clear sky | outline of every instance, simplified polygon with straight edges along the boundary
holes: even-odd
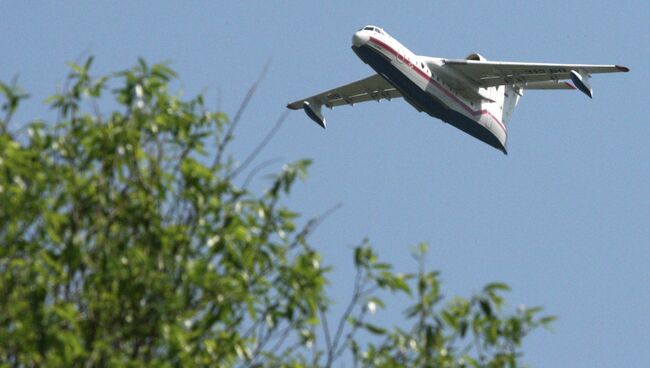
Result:
[[[646,94],[650,81],[650,3],[646,1],[573,2],[433,1],[405,2],[253,2],[27,2],[0,2],[0,80],[9,81],[15,74],[33,97],[17,118],[49,117],[42,100],[62,84],[67,71],[65,63],[90,53],[96,55],[95,74],[130,67],[140,55],[150,61],[170,60],[188,95],[205,90],[213,108],[221,94],[221,107],[232,115],[269,57],[271,69],[251,104],[240,129],[235,152],[248,153],[285,109],[286,103],[372,74],[350,49],[352,32],[367,24],[379,25],[417,54],[461,58],[475,51],[492,60],[618,64],[629,66],[631,73],[594,76],[594,100],[576,91],[532,91],[524,94],[509,126],[509,156],[414,109],[401,100],[325,110],[329,128],[325,132],[300,112],[294,112],[262,156],[290,160],[308,157],[315,160],[309,180],[296,188],[290,204],[307,215],[315,215],[340,202],[344,206],[327,220],[313,237],[312,244],[324,253],[326,263],[334,265],[332,298],[343,301],[352,272],[351,247],[367,235],[383,257],[404,271],[416,269],[408,252],[418,241],[430,242],[429,267],[442,271],[446,295],[466,295],[490,281],[505,281],[515,289],[508,298],[514,305],[540,305],[559,317],[552,332],[538,331],[526,342],[526,361],[538,367],[650,366],[650,144],[650,100]],[[373,317],[395,325],[403,321],[399,314],[384,312]]]

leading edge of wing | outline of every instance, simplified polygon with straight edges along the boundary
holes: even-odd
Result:
[[[361,102],[385,99],[389,100],[398,97],[402,95],[388,82],[379,74],[375,74],[368,77],[340,86],[318,94],[292,102],[287,104],[287,108],[294,110],[298,110],[303,108],[304,102],[309,102],[313,105],[324,105],[327,107],[332,107],[349,104],[350,105]]]
[[[621,65],[579,64],[546,63],[522,62],[496,61],[486,61],[457,59],[443,59],[444,64],[463,66],[464,65],[472,66],[499,67],[525,67],[556,68],[583,69],[591,73],[602,73],[625,72],[631,71],[628,67]]]

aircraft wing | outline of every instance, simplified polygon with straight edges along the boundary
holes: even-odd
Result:
[[[565,64],[537,63],[508,62],[475,60],[455,60],[445,59],[444,64],[467,77],[481,87],[492,87],[501,85],[518,84],[526,88],[526,84],[532,82],[545,82],[549,81],[556,82],[561,80],[572,79],[576,87],[591,97],[592,91],[588,81],[591,74],[603,73],[626,72],[630,71],[627,67],[618,65]]]
[[[378,101],[383,98],[388,100],[402,96],[394,87],[378,74],[369,77],[338,87],[332,89],[310,97],[298,100],[287,105],[288,108],[296,110],[303,108],[303,102],[308,101],[313,104],[320,104],[330,108],[347,104],[351,105],[362,102],[374,100]]]
[[[308,116],[317,123],[325,128],[325,120],[321,113],[321,107],[324,106],[331,108],[343,105],[353,105],[357,103],[369,101],[379,101],[382,99],[390,100],[402,96],[400,92],[380,75],[376,74],[369,77],[320,93],[316,95],[295,101],[287,105],[288,108],[293,110],[304,109]]]

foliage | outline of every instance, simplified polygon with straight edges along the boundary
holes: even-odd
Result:
[[[354,263],[357,273],[352,297],[342,317],[330,327],[326,318],[332,317],[326,291],[328,268],[321,266],[320,255],[306,240],[325,215],[298,226],[299,215],[282,204],[297,179],[305,177],[310,160],[289,163],[270,179],[268,190],[259,195],[246,188],[264,166],[246,168],[263,147],[259,146],[240,165],[226,154],[243,109],[232,122],[223,113],[207,110],[201,95],[186,100],[167,91],[176,74],[164,64],[147,65],[142,59],[135,67],[105,77],[90,76],[91,57],[82,65],[72,64],[65,89],[47,100],[58,117],[56,122],[32,121],[12,131],[11,120],[25,94],[18,86],[0,83],[4,115],[0,124],[0,366],[332,366],[337,359],[349,359],[360,366],[517,366],[522,339],[532,330],[551,321],[550,317],[539,318],[539,308],[521,309],[510,315],[503,312],[505,284],[489,284],[479,295],[443,302],[437,273],[423,270],[424,245],[416,254],[422,265],[415,274],[396,274],[389,263],[381,263],[366,241],[354,250]],[[414,301],[406,312],[411,328],[391,328],[368,321],[388,292],[400,294]],[[105,105],[114,106],[108,114],[99,111]],[[246,106],[255,88],[255,84],[242,106]]]

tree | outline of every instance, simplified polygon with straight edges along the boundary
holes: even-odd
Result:
[[[0,366],[331,366],[339,359],[363,366],[518,366],[522,339],[531,331],[553,319],[539,316],[539,307],[506,312],[502,295],[509,287],[499,283],[488,284],[480,294],[444,302],[437,273],[424,270],[425,244],[414,253],[421,265],[417,272],[406,274],[395,273],[391,264],[381,262],[366,240],[354,250],[355,284],[346,312],[331,325],[327,289],[328,267],[321,266],[320,255],[306,240],[327,214],[304,221],[283,203],[297,179],[306,177],[309,159],[287,164],[268,181],[268,189],[259,195],[247,189],[266,164],[248,168],[283,121],[283,117],[255,150],[239,164],[228,152],[236,127],[256,87],[255,83],[232,122],[223,113],[207,110],[201,95],[186,100],[168,90],[175,73],[164,64],[147,65],[142,59],[135,67],[106,76],[90,76],[91,57],[82,65],[72,64],[65,89],[47,100],[58,117],[55,122],[31,121],[13,129],[11,119],[26,94],[15,84],[0,83],[4,116],[0,122],[0,358]],[[412,300],[405,317],[412,325],[407,328],[380,326],[368,317],[384,304],[381,297],[390,292]],[[115,106],[109,113],[102,113],[100,106]]]

